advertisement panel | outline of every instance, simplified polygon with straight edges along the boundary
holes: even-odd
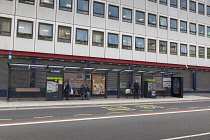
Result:
[[[95,95],[104,95],[105,93],[105,74],[93,74],[92,77],[92,83],[93,81],[92,88],[92,94]]]

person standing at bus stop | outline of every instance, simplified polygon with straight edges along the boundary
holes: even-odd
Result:
[[[154,80],[151,85],[152,92],[151,95],[152,100],[153,98],[156,99],[156,85]]]
[[[137,98],[138,99],[139,99],[138,95],[139,89],[139,84],[137,79],[134,84],[134,100],[136,96]]]
[[[64,91],[66,98],[66,100],[69,100],[70,87],[69,78],[64,84]]]

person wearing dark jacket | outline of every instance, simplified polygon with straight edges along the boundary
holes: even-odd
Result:
[[[82,98],[83,101],[85,96],[85,99],[89,100],[90,92],[90,91],[87,84],[85,84],[83,88],[84,95],[83,93]]]
[[[139,99],[138,95],[139,89],[139,84],[137,80],[136,80],[134,84],[134,100],[136,96],[137,98],[138,99]]]

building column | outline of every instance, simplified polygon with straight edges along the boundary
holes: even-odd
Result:
[[[30,73],[30,87],[35,87],[35,81],[36,73],[37,72],[33,71]],[[32,64],[36,64],[36,57],[35,56],[31,56],[31,62]],[[32,69],[30,70],[35,70],[36,69]]]
[[[128,85],[130,89],[133,85],[133,73],[129,73],[129,85]],[[129,67],[130,70],[133,70],[133,64],[130,64]]]
[[[117,98],[120,98],[120,72],[118,72],[117,75],[117,92],[118,90]]]
[[[192,80],[193,84],[193,90],[196,91],[197,90],[196,87],[196,79],[197,81],[196,74],[197,76],[196,72],[197,72],[195,68],[193,71],[193,82]]]

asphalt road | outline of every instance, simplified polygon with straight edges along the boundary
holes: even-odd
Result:
[[[0,140],[67,140],[132,140],[154,140],[165,139],[172,140],[171,138],[181,139],[190,140],[210,140],[210,101],[205,102],[170,103],[164,104],[145,104],[123,105],[107,106],[85,107],[73,107],[41,109],[5,110],[0,111]]]

